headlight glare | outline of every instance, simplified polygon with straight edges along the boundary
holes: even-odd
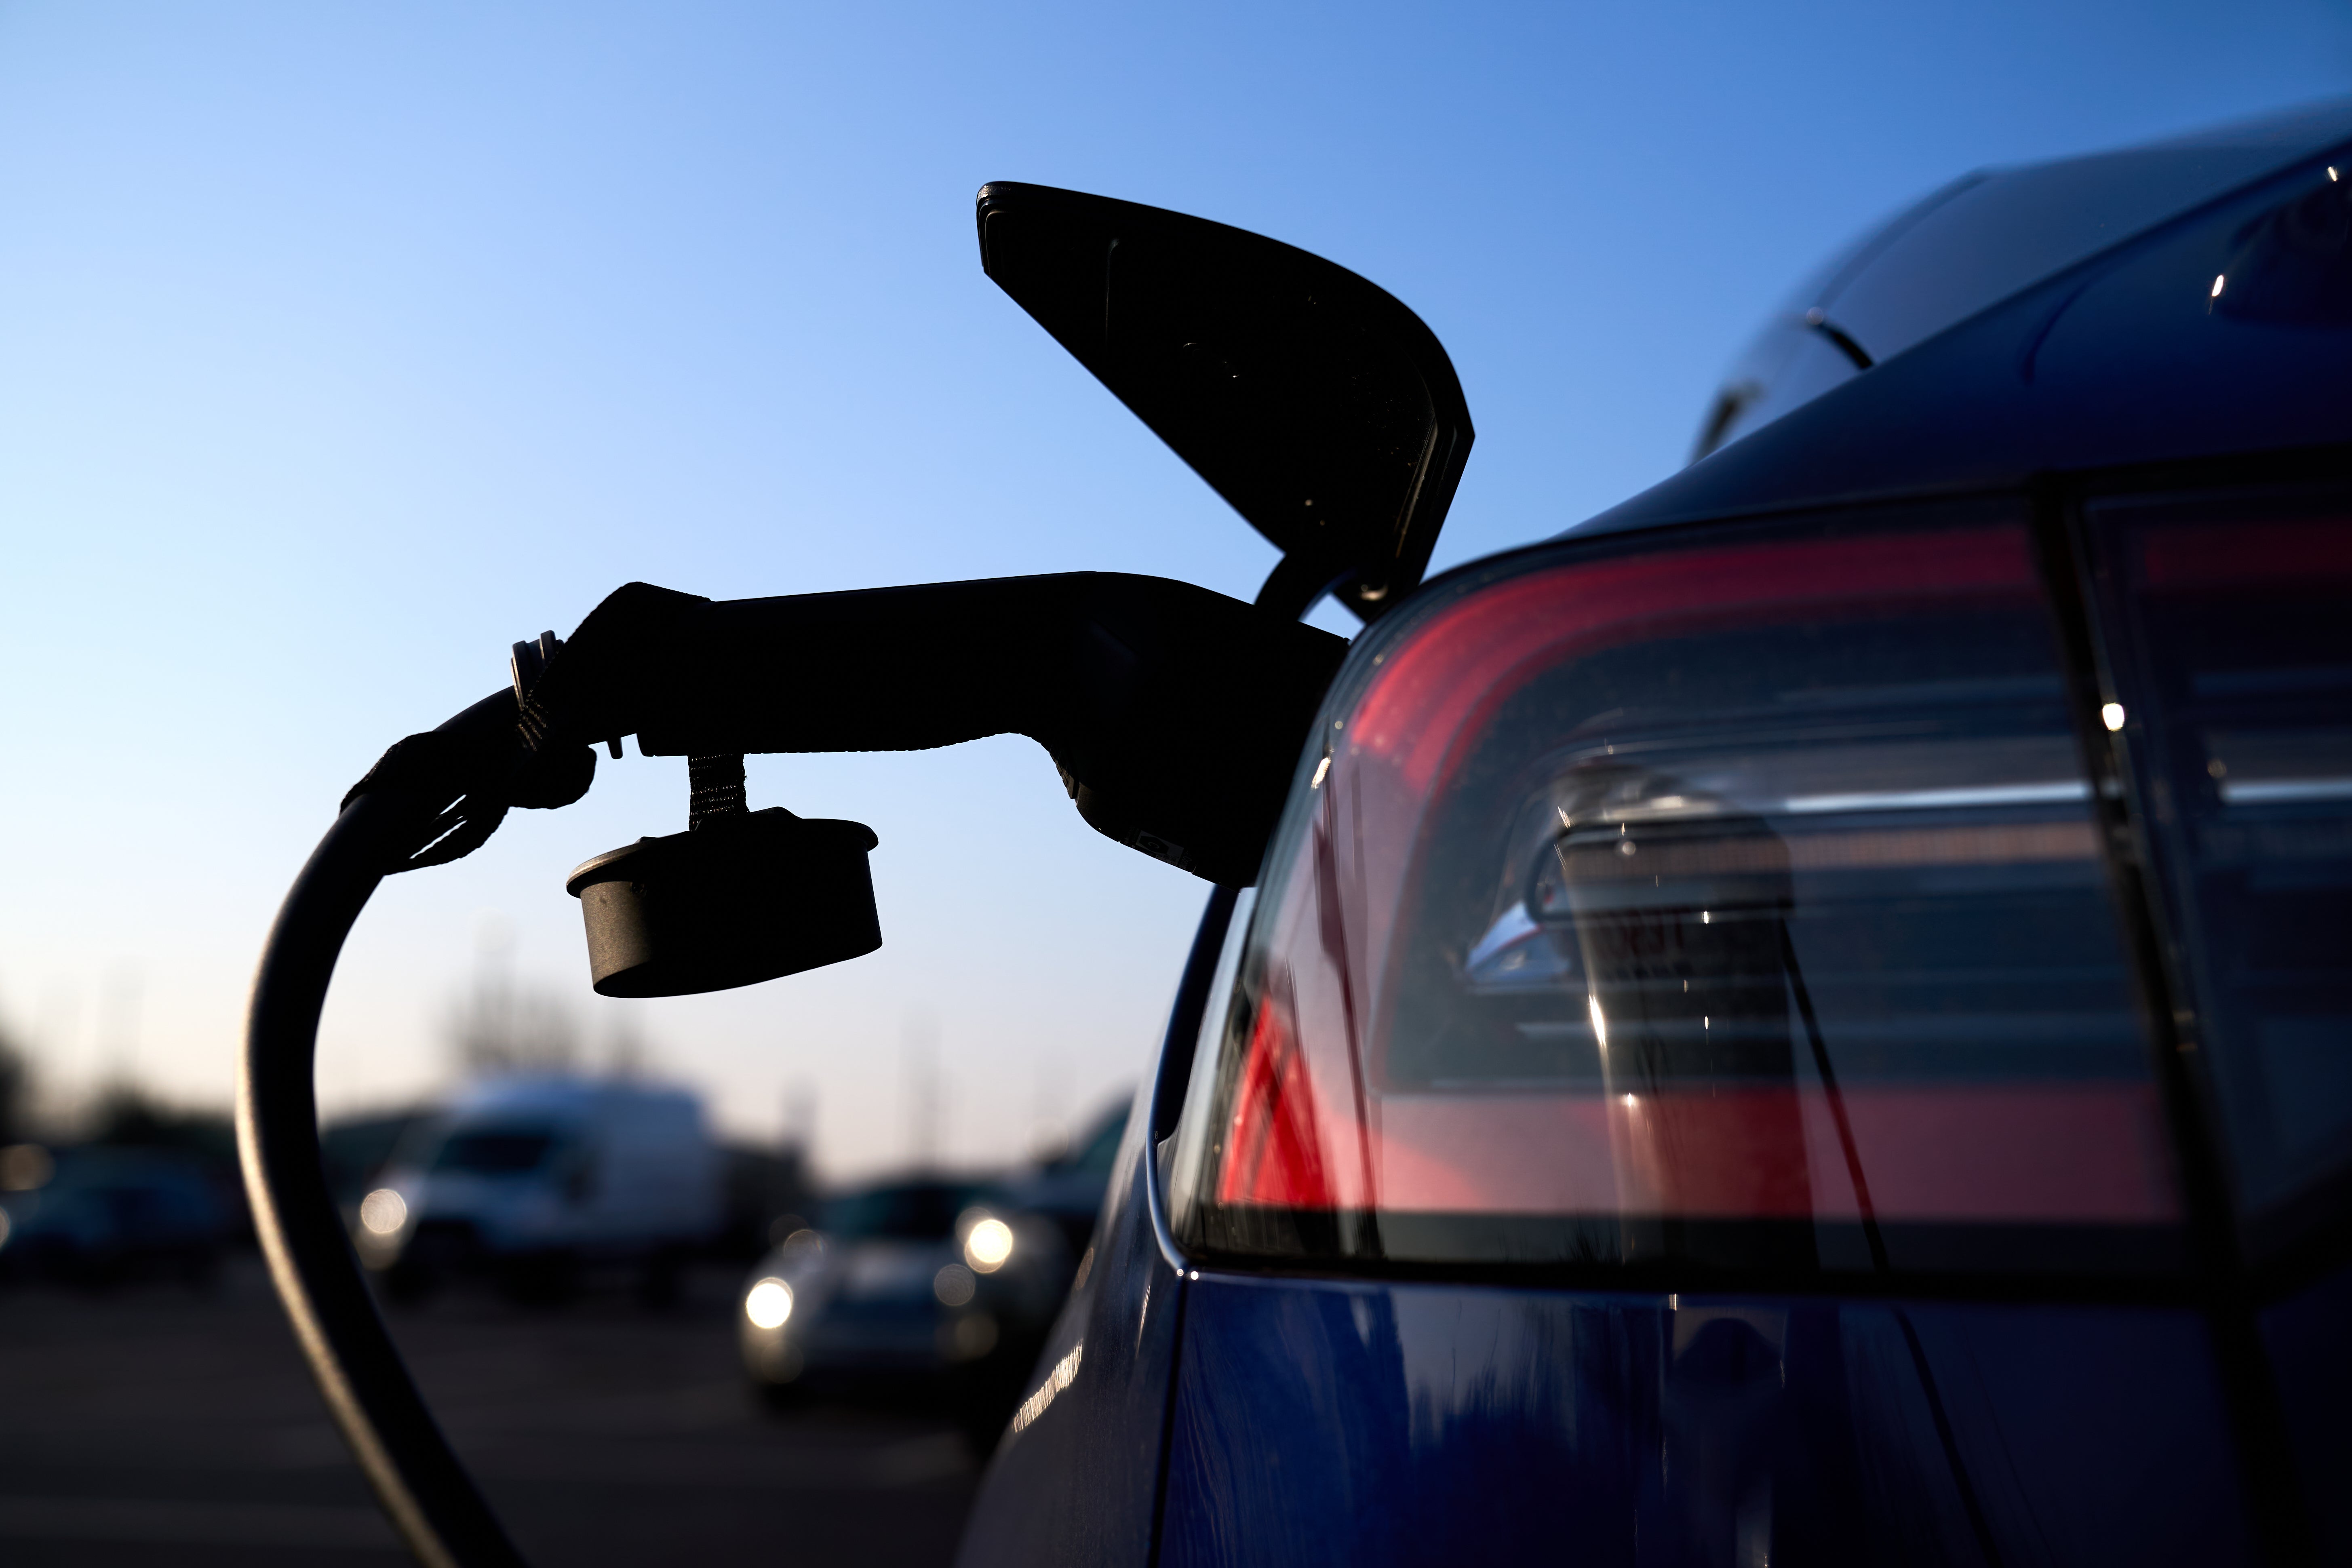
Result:
[[[974,1224],[967,1234],[963,1249],[964,1257],[971,1268],[980,1273],[992,1273],[1009,1259],[1014,1246],[1014,1233],[1003,1220],[989,1216]]]
[[[793,1295],[790,1286],[781,1279],[770,1277],[760,1280],[747,1292],[744,1302],[744,1313],[754,1328],[770,1331],[782,1328],[792,1313]]]
[[[373,1236],[389,1237],[398,1232],[404,1226],[407,1217],[407,1205],[399,1193],[390,1188],[379,1188],[368,1194],[360,1205],[359,1215],[362,1226]]]

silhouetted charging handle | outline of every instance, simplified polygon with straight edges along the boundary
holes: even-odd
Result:
[[[335,963],[347,935],[378,884],[436,830],[450,792],[394,781],[353,795],[302,868],[275,921],[256,976],[238,1086],[237,1131],[254,1224],[278,1294],[334,1419],[412,1553],[432,1568],[520,1568],[523,1561],[441,1432],[391,1340],[322,1178],[312,1072],[319,1022]],[[740,757],[695,759],[696,805],[687,833],[646,840],[589,861],[569,884],[583,899],[595,988],[608,995],[667,995],[742,985],[872,952],[881,942],[866,855],[877,841],[862,824],[802,820],[782,810],[747,811]],[[434,735],[491,756],[513,737],[518,701],[505,689],[456,715]]]
[[[870,827],[851,821],[801,818],[783,809],[749,810],[743,754],[689,755],[689,829],[682,834],[646,838],[592,858],[570,874],[565,889],[581,900],[593,989],[602,996],[639,998],[693,994],[749,985],[861,956],[878,949],[882,940],[866,855],[879,843]],[[510,667],[519,707],[563,645],[550,630],[534,641],[513,644]],[[607,742],[614,759],[623,755],[620,739]]]
[[[593,615],[574,637],[570,668],[638,692],[627,724],[649,755],[687,755],[692,796],[688,830],[615,849],[578,868],[566,883],[582,905],[593,984],[604,995],[667,996],[745,985],[871,952],[881,944],[867,856],[877,841],[866,826],[747,808],[743,752],[924,748],[1014,731],[1044,742],[1082,816],[1100,831],[1213,881],[1247,883],[1289,789],[1299,743],[1345,645],[1284,615],[1163,579],[1079,574],[719,604],[626,589],[611,600],[664,609],[669,620],[604,622],[605,652],[592,648]],[[508,1568],[522,1562],[432,1418],[390,1339],[321,1175],[313,1083],[316,1031],[337,956],[352,926],[383,876],[457,858],[486,840],[511,805],[561,806],[586,791],[593,755],[536,710],[542,678],[557,686],[562,647],[551,634],[515,649],[515,686],[394,747],[353,790],[280,908],[256,978],[239,1087],[239,1143],[255,1225],[277,1289],[332,1415],[413,1553],[434,1568]],[[863,672],[862,682],[810,679],[825,668]]]
[[[567,663],[552,633],[514,647],[514,684],[389,752],[353,791],[288,892],[257,971],[237,1091],[239,1150],[255,1225],[276,1289],[333,1417],[414,1556],[432,1568],[520,1568],[523,1562],[432,1417],[387,1332],[322,1176],[312,1075],[318,1026],[336,961],[354,921],[385,875],[455,860],[487,841],[510,806],[555,807],[580,797],[593,776],[592,740],[635,732],[648,755],[688,755],[693,799],[688,831],[614,849],[575,869],[595,989],[605,995],[667,996],[749,984],[870,952],[880,943],[864,826],[747,808],[742,753],[923,749],[1016,732],[1045,746],[1079,815],[1100,833],[1216,884],[1213,912],[1255,876],[1306,731],[1345,645],[1293,621],[1326,592],[1364,619],[1388,612],[1419,582],[1473,439],[1467,411],[1444,348],[1403,305],[1346,269],[1274,241],[1176,214],[1045,187],[1001,184],[983,188],[976,210],[987,272],[1284,553],[1253,606],[1169,580],[1090,573],[716,604],[632,584],[582,624]]]

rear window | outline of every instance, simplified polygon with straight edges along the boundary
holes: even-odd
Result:
[[[1177,1134],[1169,1191],[1186,1245],[1222,1257],[1811,1274],[1886,1269],[2129,1271],[2177,1267],[2180,1204],[2046,604],[2021,518],[1980,506],[1894,521],[1707,535],[1659,548],[1568,551],[1435,599],[1371,634],[1307,760]]]
[[[1064,1168],[1090,1175],[1108,1177],[1117,1163],[1117,1157],[1126,1131],[1127,1112],[1123,1110],[1102,1120],[1095,1128],[1087,1142],[1067,1159]]]
[[[2352,496],[2339,490],[2114,501],[2091,509],[2099,602],[2125,721],[2125,739],[2182,973],[2181,1032],[2221,1110],[2236,1189],[2257,1249],[2279,1243],[2344,1208],[2352,1156]]]
[[[988,1199],[990,1189],[967,1184],[928,1183],[887,1186],[844,1194],[829,1201],[823,1209],[823,1229],[839,1238],[937,1241],[953,1237],[957,1219],[967,1209]]]
[[[428,1168],[433,1173],[461,1173],[489,1176],[516,1175],[534,1172],[545,1164],[560,1140],[551,1129],[522,1127],[469,1127],[453,1131],[443,1140]]]

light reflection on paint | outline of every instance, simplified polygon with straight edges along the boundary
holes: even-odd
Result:
[[[1010,1432],[1017,1435],[1040,1417],[1052,1404],[1059,1392],[1067,1388],[1075,1382],[1082,1360],[1083,1343],[1082,1340],[1058,1361],[1036,1391],[1024,1400],[1013,1417]]]

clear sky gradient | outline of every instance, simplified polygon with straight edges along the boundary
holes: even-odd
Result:
[[[1683,460],[1715,375],[1772,299],[1853,232],[1967,168],[2109,146],[2352,89],[2352,10],[2342,5],[144,5],[0,4],[0,1007],[56,1096],[131,1071],[183,1102],[225,1105],[247,975],[275,904],[346,787],[384,746],[499,686],[511,640],[572,626],[611,587],[634,577],[721,597],[1081,568],[1168,574],[1247,596],[1272,552],[980,273],[970,200],[991,177],[1065,184],[1193,212],[1282,237],[1360,270],[1417,309],[1452,351],[1480,431],[1438,564],[1554,531],[1666,476]],[[1142,1071],[1204,888],[1087,830],[1034,745],[1006,739],[919,756],[754,760],[754,803],[870,822],[887,947],[858,963],[732,994],[635,1006],[663,1068],[703,1086],[731,1129],[772,1135],[795,1083],[815,1089],[821,1158],[841,1174],[908,1156],[907,1041],[938,1037],[951,1161],[1009,1156],[1040,1117],[1078,1117]],[[361,925],[329,1005],[320,1076],[329,1109],[397,1102],[446,1078],[442,1022],[472,970],[486,916],[511,929],[514,968],[606,1033],[621,1005],[592,997],[567,869],[593,853],[684,824],[684,763],[630,757],[567,812],[520,814],[473,859],[389,884]]]

